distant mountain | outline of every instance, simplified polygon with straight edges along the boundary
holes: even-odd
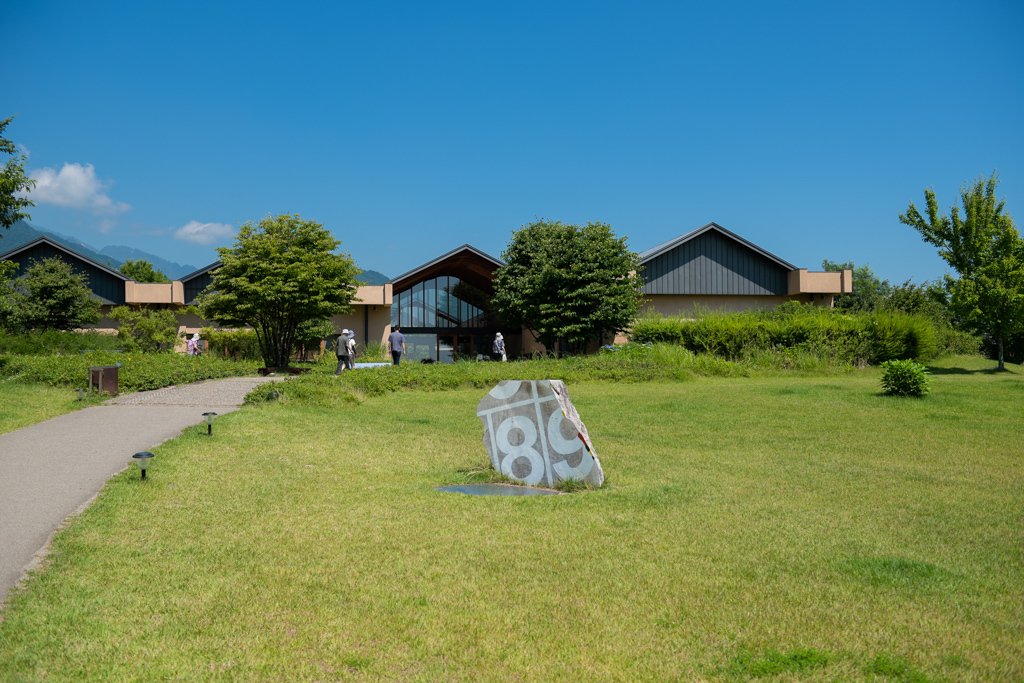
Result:
[[[121,246],[107,246],[99,251],[103,254],[124,261],[142,259],[148,261],[157,269],[161,271],[172,280],[178,279],[199,269],[198,267],[189,264],[181,265],[131,247]]]
[[[64,235],[35,227],[20,219],[7,230],[0,229],[0,254],[8,252],[43,236],[48,237],[97,262],[116,270],[122,265],[123,261],[108,255],[103,255],[83,243]]]
[[[180,265],[146,252],[123,246],[108,246],[98,250],[75,239],[57,232],[32,225],[24,221],[18,221],[8,230],[0,229],[0,254],[5,253],[43,236],[48,237],[95,261],[116,270],[128,259],[143,259],[148,261],[172,280],[193,272],[199,268],[191,265]]]
[[[360,281],[364,282],[369,285],[382,285],[390,281],[390,278],[380,272],[372,270],[365,270],[367,271],[362,271],[355,277]]]

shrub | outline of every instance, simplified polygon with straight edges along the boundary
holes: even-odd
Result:
[[[206,339],[211,349],[211,353],[239,360],[249,360],[256,361],[261,360],[261,356],[256,332],[250,329],[230,330],[220,330],[210,327],[202,327],[201,332],[201,337]]]
[[[11,355],[0,357],[0,375],[24,382],[54,386],[85,387],[88,382],[88,368],[92,366],[111,366],[120,362],[123,366],[119,373],[119,388],[122,393],[185,384],[208,379],[239,376],[251,376],[256,374],[256,363],[233,361],[207,356],[193,358],[181,354],[163,353],[129,353],[92,352],[83,354],[38,356],[17,356]]]
[[[903,396],[921,397],[930,391],[930,385],[929,374],[924,366],[908,359],[902,360],[891,360],[881,363],[884,371],[881,381],[886,394],[890,395]]]
[[[118,337],[128,349],[154,351],[165,349],[172,349],[177,340],[178,321],[174,311],[167,309],[147,309],[124,306],[116,306],[110,312],[108,317],[120,323]]]
[[[815,364],[833,367],[838,364],[861,365],[889,360],[910,358],[927,359],[934,357],[937,349],[934,323],[925,316],[893,311],[881,311],[869,313],[851,313],[794,302],[788,302],[770,310],[759,309],[737,313],[704,311],[695,319],[654,315],[643,317],[636,322],[631,333],[632,340],[643,343],[658,342],[680,345],[695,353],[716,355],[735,362],[774,357],[773,363],[783,367],[808,367],[808,361],[816,357]]]
[[[19,355],[66,354],[87,351],[120,351],[125,345],[116,335],[91,330],[84,332],[49,330],[44,330],[19,334],[0,334],[0,352]]]

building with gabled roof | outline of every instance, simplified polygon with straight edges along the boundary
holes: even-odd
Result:
[[[385,342],[393,327],[400,326],[406,338],[409,359],[442,362],[489,353],[495,333],[502,332],[509,356],[545,350],[527,330],[511,330],[501,324],[490,308],[495,273],[504,262],[466,243],[383,284],[358,286],[351,313],[332,318],[335,330],[352,329],[360,342]],[[831,307],[835,296],[852,291],[852,272],[811,272],[799,268],[713,222],[639,253],[644,299],[642,311],[695,317],[701,309],[734,311],[773,307],[790,300]],[[139,283],[52,240],[43,237],[0,256],[24,267],[32,258],[61,257],[88,276],[91,289],[106,307],[122,304],[179,308],[180,333],[192,333],[212,324],[185,309],[209,286],[220,260],[168,284]],[[99,327],[115,327],[111,321],[104,320]]]

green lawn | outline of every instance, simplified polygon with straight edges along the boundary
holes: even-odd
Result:
[[[22,428],[78,409],[90,405],[95,405],[98,401],[91,399],[79,402],[76,393],[72,389],[51,387],[35,384],[23,384],[12,381],[0,381],[0,434]]]
[[[0,680],[750,680],[1024,680],[1024,490],[1021,368],[995,375],[985,360],[936,368],[933,393],[923,400],[883,397],[876,370],[826,377],[717,378],[675,383],[570,385],[610,482],[602,491],[509,500],[438,493],[432,487],[461,480],[463,471],[487,462],[475,409],[482,390],[391,394],[329,409],[289,404],[254,405],[219,418],[209,439],[200,426],[159,448],[146,485],[133,468],[113,478],[97,502],[57,537],[49,565],[8,601],[0,627]]]

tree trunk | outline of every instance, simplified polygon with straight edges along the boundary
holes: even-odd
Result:
[[[998,349],[998,371],[1005,371],[1004,360],[1004,339],[1002,333],[997,337]]]

